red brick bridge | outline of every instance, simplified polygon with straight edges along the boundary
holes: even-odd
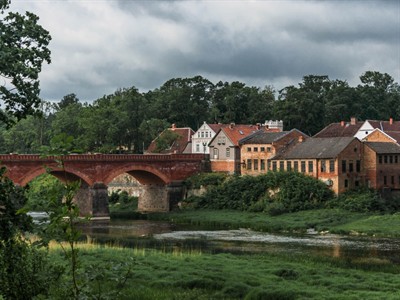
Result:
[[[158,211],[168,211],[180,201],[183,196],[182,181],[190,176],[200,172],[209,171],[208,155],[200,154],[141,155],[135,155],[83,154],[59,156],[22,155],[12,154],[8,155],[0,155],[0,165],[7,168],[6,176],[10,178],[17,185],[24,186],[39,175],[47,172],[66,182],[80,180],[81,187],[77,194],[76,199],[82,215],[91,215],[95,217],[109,217],[107,185],[117,176],[124,173],[130,174],[143,185],[144,193],[139,197],[138,210],[152,212]]]

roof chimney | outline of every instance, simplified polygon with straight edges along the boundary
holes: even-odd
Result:
[[[235,123],[230,123],[230,124],[229,128],[232,129],[233,129],[233,128],[235,125]]]
[[[301,134],[298,138],[298,142],[301,143],[303,142],[303,137]]]
[[[356,125],[357,119],[356,117],[351,117],[351,120],[350,124],[352,125]]]
[[[345,126],[345,122],[343,121],[342,120],[340,124],[342,128],[343,127]]]
[[[174,122],[171,127],[172,130],[175,130],[176,128],[176,124]]]
[[[392,125],[393,124],[393,120],[392,116],[389,120],[389,124]]]
[[[256,126],[258,130],[261,129],[261,123],[257,123]]]

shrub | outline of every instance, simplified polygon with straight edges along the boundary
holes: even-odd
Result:
[[[204,187],[219,185],[227,178],[227,175],[223,173],[218,173],[212,172],[214,173],[201,173],[194,175],[190,177],[185,180],[184,185],[188,188],[198,189],[202,186],[206,186]]]
[[[373,190],[364,188],[361,188],[348,191],[344,193],[333,199],[327,203],[327,207],[332,208],[339,208],[354,212],[370,212],[374,211],[381,212],[391,212],[395,211],[399,209],[399,199],[395,198],[385,199],[380,196],[378,192]]]
[[[231,209],[258,212],[267,212],[272,215],[321,207],[325,201],[333,197],[333,192],[322,182],[317,179],[299,173],[291,172],[270,172],[256,177],[250,176],[231,176],[218,185],[209,186],[205,194],[194,199],[195,206],[200,208],[223,209]]]

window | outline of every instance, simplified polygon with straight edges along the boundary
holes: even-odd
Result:
[[[230,148],[226,148],[226,157],[230,157]]]
[[[247,152],[251,152],[251,147],[247,147]]]
[[[348,186],[348,181],[346,178],[344,181],[344,187],[347,188]]]
[[[279,166],[280,170],[280,171],[284,171],[284,161],[280,161],[280,168]]]
[[[355,187],[359,187],[359,181],[357,179],[355,182]]]
[[[205,137],[208,138],[208,132],[205,132]]]
[[[292,167],[292,162],[291,161],[287,161],[287,166],[286,170],[289,171],[291,171]]]
[[[294,161],[294,171],[296,171],[297,173],[298,169],[298,161]]]
[[[394,161],[397,165],[398,161],[398,157],[397,154],[394,158]]]
[[[301,172],[304,173],[306,172],[306,165],[305,161],[301,161]]]
[[[196,144],[196,152],[200,152],[200,144]]]
[[[320,166],[321,172],[326,172],[326,161],[325,160],[321,160],[321,162]]]
[[[258,170],[258,159],[254,159],[254,170]]]
[[[382,164],[382,155],[380,155],[378,156],[379,164]]]
[[[275,161],[272,162],[272,167],[273,171],[277,171],[277,162]]]
[[[330,160],[329,163],[329,170],[332,174],[335,170],[335,161],[334,160]]]
[[[260,147],[260,151],[263,152],[265,152],[265,147]]]
[[[346,160],[342,160],[342,173],[345,173],[346,171]]]
[[[204,136],[204,132],[201,132],[201,136],[203,139]]]
[[[387,183],[387,176],[384,176],[384,185],[388,184]]]
[[[218,159],[219,153],[218,154],[218,149],[215,149],[214,147],[213,152],[213,157],[214,159]]]
[[[349,161],[349,172],[353,172],[354,171],[353,168],[353,161]]]
[[[258,152],[258,147],[254,147],[253,151],[256,152]]]
[[[271,161],[269,160],[267,160],[267,170],[270,170],[271,168]]]
[[[356,172],[360,172],[361,170],[361,161],[360,160],[356,160]]]
[[[393,162],[393,157],[391,154],[389,157],[389,163],[392,164]]]
[[[384,162],[385,164],[388,163],[388,156],[386,155],[384,155]]]
[[[271,147],[267,147],[267,152],[271,152]]]
[[[308,161],[308,172],[311,173],[313,172],[313,161]]]
[[[252,160],[251,159],[247,159],[247,170],[251,170],[252,168]]]
[[[391,184],[394,185],[395,184],[394,177],[395,176],[391,176]]]
[[[262,159],[260,161],[260,170],[265,170],[265,161],[266,160]]]

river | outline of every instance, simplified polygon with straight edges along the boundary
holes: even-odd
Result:
[[[167,222],[140,220],[111,220],[107,222],[90,222],[82,228],[83,236],[92,241],[130,247],[146,247],[168,249],[182,248],[217,253],[223,252],[242,253],[276,252],[293,253],[298,253],[336,257],[344,259],[369,259],[383,260],[393,264],[400,264],[400,239],[391,239],[368,237],[357,237],[328,234],[321,235],[311,230],[304,234],[273,234],[253,231],[248,229],[228,230],[224,229],[206,230],[202,228],[185,225],[179,225]]]

